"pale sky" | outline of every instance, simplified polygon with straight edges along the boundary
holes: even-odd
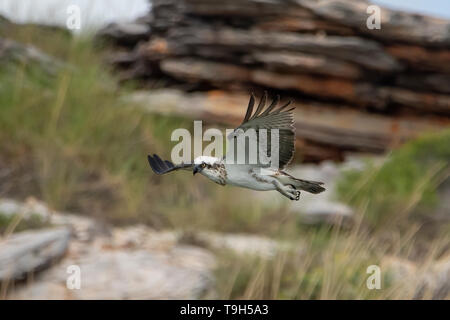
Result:
[[[17,22],[30,22],[50,24],[65,25],[67,17],[67,7],[70,5],[77,5],[81,8],[82,28],[91,27],[100,27],[112,21],[130,21],[145,14],[150,8],[150,1],[146,0],[0,0],[0,14],[4,15],[10,19]],[[427,14],[450,19],[450,0],[372,0],[373,3],[382,5],[388,7],[414,12]]]
[[[112,21],[131,21],[138,17],[147,13],[150,7],[148,0],[0,0],[0,13],[13,21],[21,23],[28,22],[33,22],[43,24],[48,24],[65,25],[68,16],[67,9],[70,5],[76,5],[80,7],[82,27],[100,27]]]
[[[416,13],[426,14],[438,17],[450,19],[450,0],[371,0],[373,3],[383,5],[381,6],[397,9],[410,11]]]

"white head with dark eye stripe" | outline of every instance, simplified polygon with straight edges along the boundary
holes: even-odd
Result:
[[[224,167],[223,163],[220,158],[204,156],[199,156],[194,161],[193,174],[200,173],[210,179],[217,183],[221,184],[225,184]]]

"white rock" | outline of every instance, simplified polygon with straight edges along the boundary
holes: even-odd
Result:
[[[444,299],[450,298],[450,256],[443,257],[437,261],[431,262],[428,264],[419,266],[408,260],[390,256],[386,256],[381,263],[381,268],[387,272],[388,272],[394,285],[401,287],[404,290],[408,290],[411,298]]]
[[[201,248],[180,244],[173,240],[175,233],[163,232],[159,238],[158,233],[144,226],[137,226],[122,229],[114,229],[110,236],[97,237],[89,243],[78,241],[73,241],[70,246],[69,253],[63,261],[35,279],[34,283],[16,288],[8,297],[18,299],[168,299],[195,299],[214,296],[214,283],[212,271],[215,266],[215,258],[208,250]],[[79,266],[81,273],[81,289],[73,290],[66,287],[66,282],[68,277],[67,268],[72,265]],[[152,240],[160,238],[160,243],[149,244]]]
[[[233,251],[235,253],[245,255],[253,255],[265,258],[270,258],[280,251],[292,247],[288,244],[279,242],[269,238],[255,235],[245,234],[224,234],[212,232],[201,232],[196,235],[197,239],[211,247],[217,249],[222,250],[224,249]]]
[[[27,231],[16,233],[6,238],[0,239],[0,281],[19,280],[25,279],[28,275],[44,269],[48,267],[55,261],[64,255],[68,247],[70,238],[70,231],[66,228],[47,228],[49,229]]]
[[[30,196],[25,202],[21,202],[10,199],[0,199],[0,214],[9,217],[13,215],[20,215],[22,219],[26,220],[36,216],[40,218],[44,222],[56,226],[67,226],[73,230],[73,234],[77,239],[86,241],[92,238],[94,231],[97,227],[97,222],[90,218],[79,215],[71,214],[62,212],[58,212],[49,208],[46,204]]]

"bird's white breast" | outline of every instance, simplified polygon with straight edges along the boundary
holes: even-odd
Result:
[[[226,184],[257,190],[262,191],[274,190],[275,186],[271,182],[272,178],[268,176],[261,176],[257,174],[252,166],[242,165],[229,165],[225,164],[225,168],[227,172],[227,177]]]

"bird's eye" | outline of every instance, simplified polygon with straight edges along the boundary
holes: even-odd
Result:
[[[201,167],[204,168],[206,167],[206,164],[204,163],[202,163]]]

